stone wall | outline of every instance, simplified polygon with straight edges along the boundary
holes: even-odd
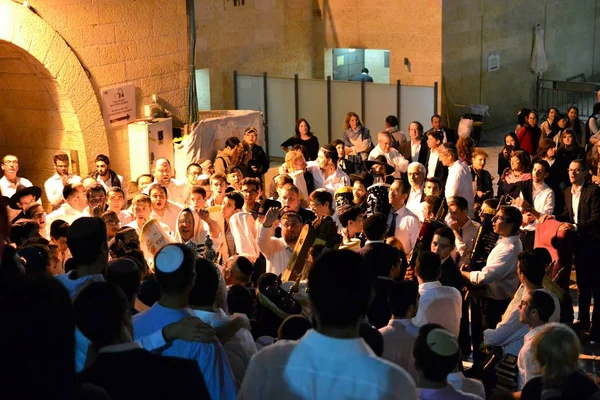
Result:
[[[583,0],[575,2],[564,0],[527,0],[512,2],[454,0],[443,2],[443,66],[444,88],[443,93],[444,109],[448,111],[452,123],[456,124],[463,111],[453,105],[460,104],[482,103],[490,106],[491,117],[485,125],[490,128],[516,123],[516,112],[523,107],[535,107],[536,76],[529,68],[533,42],[533,31],[536,24],[541,24],[545,31],[545,48],[549,66],[543,78],[561,80],[581,74],[588,77],[600,71],[599,59],[597,55],[599,43],[598,31],[594,32],[597,0]],[[498,52],[500,56],[500,71],[487,72],[487,60],[489,52]]]

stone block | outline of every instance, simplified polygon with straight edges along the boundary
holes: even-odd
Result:
[[[100,25],[86,25],[82,27],[83,33],[83,47],[92,45],[101,44],[110,44],[116,42],[115,35],[115,24],[102,24]]]
[[[99,4],[95,1],[80,1],[71,3],[66,9],[67,26],[85,26],[94,24],[98,24],[99,18]]]
[[[101,113],[100,106],[95,96],[91,96],[88,100],[82,107],[78,109],[77,113],[79,125],[82,130],[93,124],[97,119],[102,119],[102,115]]]
[[[92,78],[97,84],[100,88],[125,82],[125,63],[117,63],[119,64],[114,64],[95,67],[91,68]]]
[[[0,63],[0,73],[23,74],[30,74],[35,71],[25,62],[21,59],[3,59]]]
[[[56,78],[58,73],[66,61],[68,56],[71,51],[64,41],[61,36],[56,35],[53,39],[46,57],[43,61],[44,66],[48,71],[52,77]]]
[[[33,39],[36,34],[37,25],[45,25],[46,23],[30,11],[18,13],[16,17],[16,22],[12,43],[26,51],[28,51]]]

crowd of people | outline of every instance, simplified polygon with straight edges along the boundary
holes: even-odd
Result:
[[[595,271],[600,250],[599,103],[585,126],[572,106],[564,116],[552,107],[540,127],[536,111],[522,109],[515,132],[507,132],[496,175],[485,169],[489,154],[467,134],[444,127],[440,115],[433,115],[429,130],[415,120],[403,134],[394,115],[387,117],[375,139],[354,112],[347,113],[342,137],[321,145],[305,118],[297,121],[295,135],[281,144],[286,156],[273,179],[264,180],[271,164],[253,127],[230,137],[212,160],[196,160],[186,168],[185,180],[176,180],[170,159],[156,159],[152,170],[127,184],[102,153],[95,158],[96,172],[83,178],[71,173],[68,154],[60,152],[53,157],[56,172],[40,187],[19,175],[19,159],[10,153],[2,158],[0,241],[0,308],[4,317],[1,398],[110,398],[274,398],[401,398],[405,399],[538,398],[588,399],[600,390],[577,361],[582,341],[600,341],[600,306],[590,315],[591,299],[600,296],[600,275]],[[578,319],[574,320],[569,288],[571,267],[575,267],[579,298]],[[473,360],[472,368],[464,369],[464,360]]]

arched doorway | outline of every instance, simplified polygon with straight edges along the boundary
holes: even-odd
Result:
[[[13,153],[20,159],[20,175],[28,178],[35,184],[41,186],[46,179],[53,174],[52,157],[58,149],[73,154],[76,169],[83,176],[93,170],[94,158],[97,153],[109,154],[105,127],[97,98],[84,69],[71,49],[58,33],[41,18],[28,9],[11,2],[0,4],[1,21],[0,26],[0,154]]]

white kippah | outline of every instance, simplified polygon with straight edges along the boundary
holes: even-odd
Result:
[[[180,268],[183,262],[184,258],[184,254],[182,250],[178,247],[174,245],[167,245],[160,250],[155,259],[155,268],[164,273],[170,273],[174,272]]]
[[[459,350],[458,343],[456,337],[446,330],[437,328],[430,331],[427,335],[426,341],[429,348],[435,353],[441,356],[451,356],[457,354]]]

